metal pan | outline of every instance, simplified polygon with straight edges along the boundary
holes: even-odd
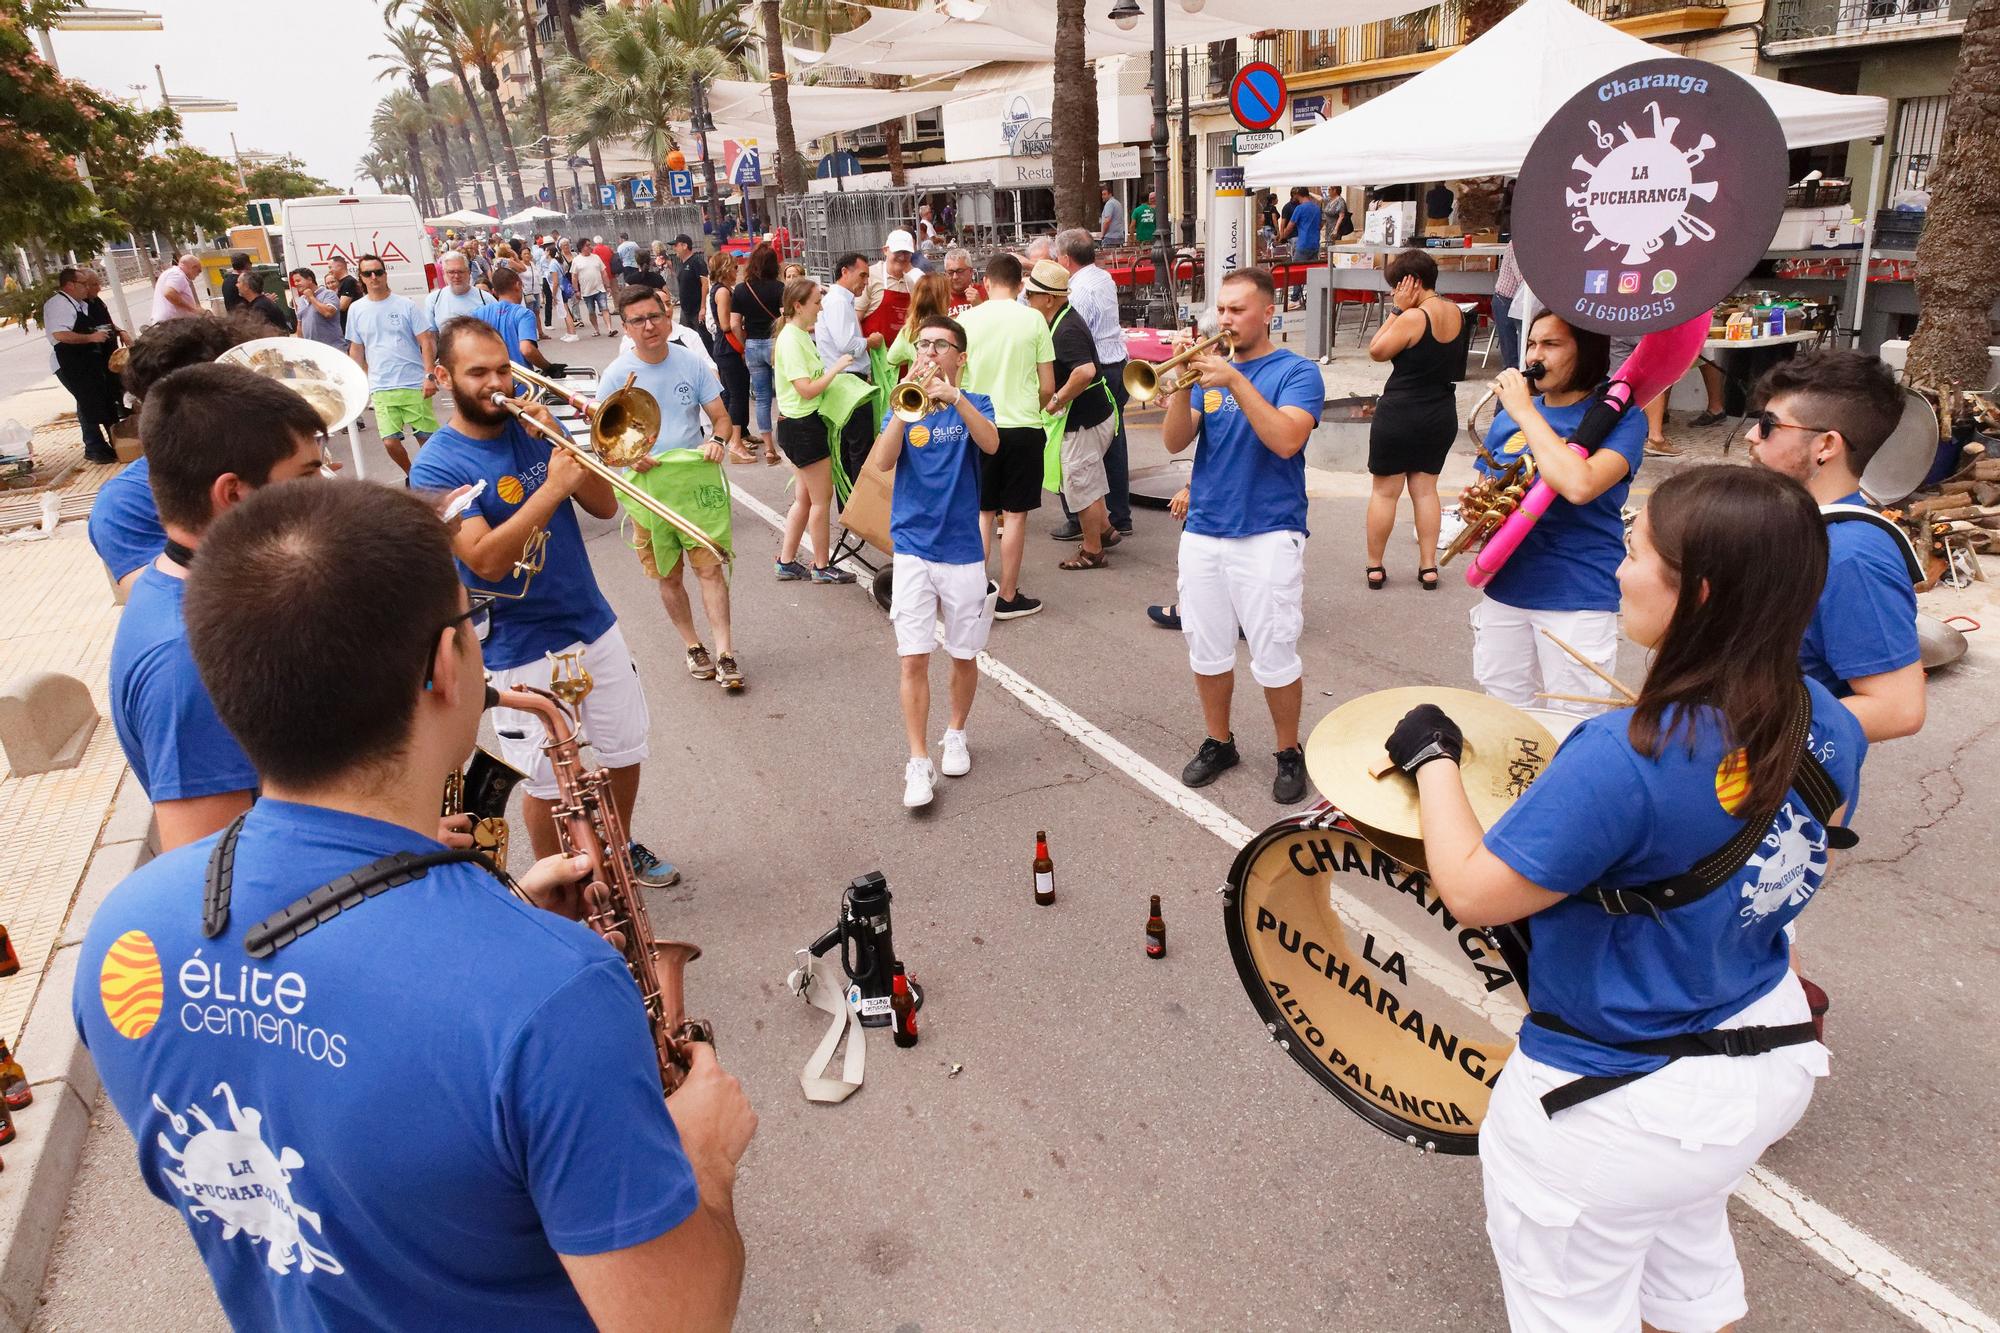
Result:
[[[1936,463],[1942,438],[1937,413],[1931,402],[1917,391],[1906,390],[1904,409],[1899,424],[1868,465],[1861,478],[1861,491],[1869,501],[1878,506],[1894,505],[1920,487]]]
[[[1954,664],[1967,653],[1970,645],[1966,635],[1954,622],[1962,621],[1974,629],[1979,628],[1979,623],[1966,616],[1955,616],[1943,619],[1919,612],[1917,620],[1921,665],[1926,672],[1932,672]]]

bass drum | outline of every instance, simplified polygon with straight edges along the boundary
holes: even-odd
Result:
[[[1427,1152],[1476,1155],[1478,1129],[1527,1007],[1512,937],[1458,924],[1431,888],[1429,878],[1369,844],[1340,813],[1324,803],[1269,826],[1238,854],[1225,887],[1225,930],[1240,980],[1271,1037],[1310,1075],[1370,1124]]]

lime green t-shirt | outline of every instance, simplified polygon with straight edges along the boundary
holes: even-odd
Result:
[[[961,383],[965,389],[990,396],[994,407],[996,425],[1007,428],[1042,428],[1038,365],[1054,363],[1055,355],[1048,322],[1033,308],[1012,300],[987,300],[957,316],[967,338],[966,361]]]
[[[776,403],[782,416],[793,420],[816,415],[818,398],[805,399],[799,393],[793,381],[819,379],[826,371],[811,333],[794,324],[787,323],[775,340],[772,358]]]
[[[895,338],[886,350],[886,360],[891,367],[904,367],[912,364],[915,356],[914,344],[906,328],[898,332]]]

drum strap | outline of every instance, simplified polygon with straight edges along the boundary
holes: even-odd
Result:
[[[1725,1028],[1633,1043],[1605,1043],[1582,1032],[1555,1015],[1536,1011],[1527,1020],[1549,1030],[1626,1053],[1664,1057],[1668,1064],[1680,1058],[1704,1056],[1740,1057],[1762,1055],[1778,1048],[1818,1041],[1817,1028],[1809,1021],[1789,1025]],[[1646,1077],[1646,1073],[1582,1077],[1551,1090],[1539,1100],[1549,1116]]]

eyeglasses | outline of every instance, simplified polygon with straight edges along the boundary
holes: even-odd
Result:
[[[478,641],[483,644],[488,638],[491,626],[491,610],[498,598],[495,594],[475,592],[469,594],[467,608],[447,619],[439,629],[450,629],[463,620],[471,626]],[[427,689],[433,684],[435,653],[426,663],[424,685]]]
[[[376,268],[374,269],[362,269],[358,270],[360,276],[365,278],[372,277],[386,277],[386,269],[382,268]]]
[[[1764,438],[1769,438],[1774,431],[1781,429],[1794,429],[1816,434],[1825,432],[1828,428],[1816,427],[1795,423],[1785,422],[1779,419],[1776,414],[1768,409],[1751,415],[1751,429]]]
[[[651,316],[623,316],[623,322],[630,325],[648,327],[665,321],[668,317],[662,314]]]
[[[960,349],[954,341],[948,338],[921,339],[914,344],[917,351],[933,354],[947,350],[956,352]]]

